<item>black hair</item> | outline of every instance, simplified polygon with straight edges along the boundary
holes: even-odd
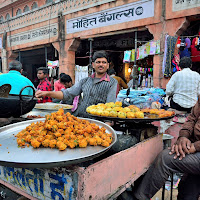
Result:
[[[108,69],[108,75],[116,74],[116,71],[112,68],[110,69]]]
[[[48,74],[48,68],[44,67],[40,67],[37,69],[37,73],[39,71],[43,71],[44,74]]]
[[[109,57],[106,51],[102,50],[101,51],[97,51],[93,54],[92,61],[92,62],[96,62],[94,61],[98,58],[106,58],[108,63],[109,61]]]
[[[180,59],[179,65],[181,69],[187,68],[191,68],[192,64],[192,62],[190,58],[188,57],[184,57]]]
[[[72,82],[72,80],[70,76],[66,74],[63,74],[60,79],[60,82],[63,83],[67,83]]]
[[[64,73],[60,73],[60,77],[59,75],[60,79],[63,75],[67,75]]]

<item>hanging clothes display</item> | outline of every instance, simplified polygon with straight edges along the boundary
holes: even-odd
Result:
[[[164,75],[166,77],[170,77],[172,74],[172,59],[174,56],[175,44],[176,46],[177,41],[177,37],[169,36],[167,38],[167,48],[166,59],[166,63]]]
[[[162,70],[163,74],[164,75],[166,63],[167,47],[167,38],[170,36],[168,35],[165,36],[165,40],[164,53],[162,66]]]
[[[196,37],[192,40],[191,51],[191,56],[192,62],[200,62],[200,51],[197,50],[199,49],[197,49],[195,44],[198,37]]]
[[[82,66],[76,65],[75,68],[75,84],[81,80],[82,79],[88,77],[88,66]]]
[[[56,75],[56,70],[58,66],[59,68],[59,61],[58,60],[54,61],[52,61],[48,60],[47,64],[49,71],[49,77],[55,77]]]

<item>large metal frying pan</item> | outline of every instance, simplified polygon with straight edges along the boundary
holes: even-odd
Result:
[[[95,146],[90,146],[83,148],[67,149],[63,151],[59,151],[58,149],[42,148],[35,149],[31,147],[19,148],[17,144],[15,135],[20,131],[25,128],[33,122],[43,121],[46,119],[38,119],[21,122],[5,126],[0,129],[0,144],[2,145],[0,148],[0,165],[15,167],[30,168],[45,168],[60,167],[75,164],[89,160],[99,156],[109,150],[112,145],[116,142],[117,136],[113,128],[106,124],[102,122],[95,120],[84,118],[90,122],[106,128],[106,132],[112,133],[113,139],[112,143],[109,147]],[[79,119],[84,119],[83,117]]]
[[[0,97],[0,118],[18,117],[22,115],[27,113],[33,109],[35,105],[37,100],[34,98],[35,92],[34,88],[31,86],[26,86],[22,88],[19,95],[9,94],[8,96],[4,97]],[[22,96],[23,89],[30,87],[33,91],[33,96],[23,95]]]

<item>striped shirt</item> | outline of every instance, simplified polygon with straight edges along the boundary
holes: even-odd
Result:
[[[117,82],[114,78],[110,77],[106,74],[100,79],[98,79],[93,75],[89,77],[82,79],[76,84],[70,88],[60,90],[62,91],[64,96],[63,101],[69,100],[74,97],[80,95],[81,93],[83,94],[83,98],[82,99],[79,103],[77,111],[77,115],[81,117],[88,117],[88,115],[86,112],[86,108],[91,105],[95,105],[99,103],[114,102],[116,101]]]
[[[166,86],[166,94],[170,96],[173,96],[173,101],[178,104],[182,107],[186,108],[190,108],[194,106],[197,101],[198,96],[200,93],[200,75],[196,72],[195,72],[188,68],[185,68],[180,71],[179,71],[174,74],[173,75],[170,80]]]

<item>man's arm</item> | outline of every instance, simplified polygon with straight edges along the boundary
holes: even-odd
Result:
[[[57,99],[61,99],[62,101],[63,97],[63,92],[61,91],[44,91],[38,90],[35,94],[35,95],[37,98],[41,98],[45,96],[46,96]]]
[[[176,81],[175,74],[174,74],[169,81],[166,86],[166,92],[165,90],[166,94],[167,95],[172,96],[174,92],[175,82]]]
[[[188,117],[188,121],[184,123],[183,127],[180,131],[179,133],[179,137],[174,145],[172,146],[170,154],[176,153],[175,154],[174,158],[176,159],[178,156],[180,160],[185,157],[185,154],[195,153],[196,151],[200,151],[200,141],[199,141],[192,143],[191,142],[189,138],[190,138],[194,130],[194,127],[199,116],[200,103],[200,99],[199,97],[198,101],[192,109],[191,113]]]
[[[53,98],[60,99],[64,101],[66,101],[70,100],[74,97],[80,95],[82,91],[82,84],[84,83],[85,79],[82,79],[81,81],[70,88],[66,89],[62,89],[61,91],[41,91],[39,90],[37,91],[35,96],[38,98],[40,98],[46,96]]]

